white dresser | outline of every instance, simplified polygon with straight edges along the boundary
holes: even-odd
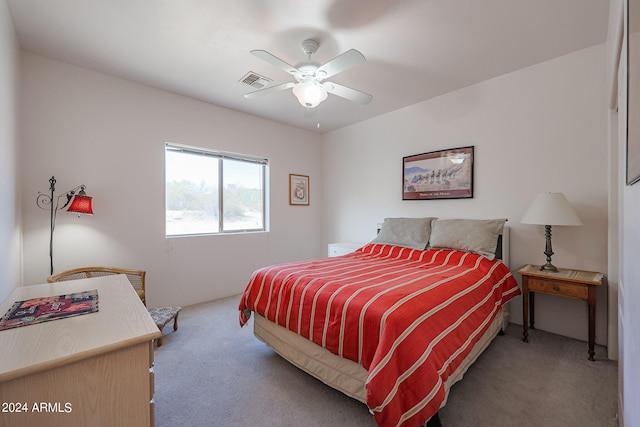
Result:
[[[153,340],[162,336],[125,275],[109,276],[39,285],[19,287],[0,305],[0,316],[4,315],[14,302],[33,298],[60,295],[98,289],[98,312],[0,331],[0,401],[3,405],[0,421],[0,427],[51,425],[78,426],[154,426]]]
[[[361,247],[367,243],[349,242],[342,242],[340,243],[330,243],[328,246],[328,256],[332,257],[344,255],[352,252]]]

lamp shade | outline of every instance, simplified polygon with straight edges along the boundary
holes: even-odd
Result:
[[[74,198],[71,204],[67,210],[67,212],[72,212],[80,214],[86,214],[93,215],[92,204],[92,197],[87,196],[78,194]]]
[[[537,195],[532,204],[525,213],[520,222],[526,224],[548,225],[571,226],[582,225],[582,222],[571,206],[563,193],[555,193],[550,192]]]
[[[317,82],[313,81],[307,81],[296,84],[293,89],[294,94],[302,105],[308,108],[314,108],[327,98],[328,94],[325,88]]]

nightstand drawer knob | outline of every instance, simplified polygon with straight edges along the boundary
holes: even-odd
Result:
[[[560,289],[558,285],[553,285],[553,290],[555,291],[559,291]]]

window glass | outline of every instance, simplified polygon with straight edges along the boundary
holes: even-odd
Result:
[[[263,165],[228,159],[223,159],[223,230],[242,230],[263,229],[263,214],[264,210],[263,191]]]
[[[172,236],[247,231],[265,231],[265,180],[267,160],[236,154],[208,151],[167,144],[165,156],[166,214],[166,236]]]

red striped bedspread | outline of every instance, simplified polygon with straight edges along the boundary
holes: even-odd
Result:
[[[503,304],[520,293],[517,283],[504,263],[471,253],[449,250],[415,250],[389,245],[369,244],[348,255],[275,265],[260,269],[253,273],[240,302],[240,325],[246,324],[252,311],[306,338],[340,356],[360,363],[368,372],[366,384],[368,406],[380,426],[420,426],[438,411],[446,398],[445,381],[458,367],[487,329]]]

